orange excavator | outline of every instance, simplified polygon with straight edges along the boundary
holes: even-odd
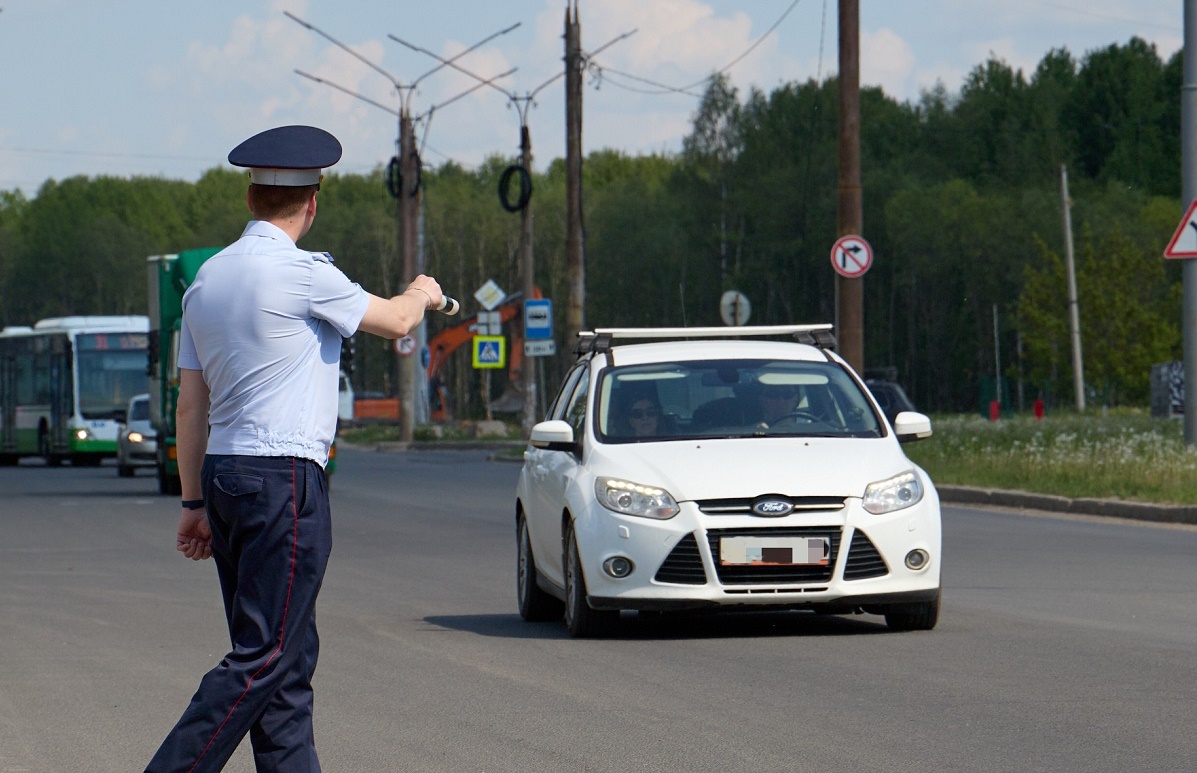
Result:
[[[470,343],[473,337],[479,334],[477,314],[463,318],[460,322],[438,332],[428,341],[429,361],[426,371],[431,409],[430,416],[433,421],[442,422],[452,418],[449,410],[447,390],[439,375],[444,365],[452,354],[461,347]],[[506,324],[515,319],[516,323],[511,326],[509,355],[507,372],[508,380],[503,395],[491,404],[492,410],[507,411],[519,411],[522,404],[522,368],[524,364],[522,311],[523,301],[521,293],[514,293],[493,310],[499,314],[501,323]],[[543,297],[537,288],[533,294],[535,298]]]

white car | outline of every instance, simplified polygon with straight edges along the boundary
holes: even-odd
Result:
[[[913,411],[898,414],[891,425],[857,374],[835,353],[831,325],[724,328],[599,329],[581,334],[580,358],[567,375],[543,422],[534,425],[517,485],[518,607],[525,621],[564,619],[569,634],[580,637],[608,634],[623,610],[660,611],[711,608],[777,608],[883,615],[891,630],[927,630],[936,626],[940,602],[941,529],[939,497],[927,474],[907,458],[899,444],[931,436],[931,419]],[[758,340],[782,334],[791,340]]]
[[[157,467],[157,451],[156,432],[151,422],[148,393],[132,397],[127,405],[125,421],[119,428],[117,453],[118,473],[119,477],[134,477],[136,467]]]

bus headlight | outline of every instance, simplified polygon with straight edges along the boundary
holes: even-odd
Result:
[[[77,440],[82,441],[88,440],[93,436],[90,430],[85,428],[81,428],[74,431],[74,435]]]

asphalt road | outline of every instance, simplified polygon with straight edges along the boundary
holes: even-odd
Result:
[[[316,684],[317,741],[325,771],[920,771],[1185,771],[1197,769],[1197,528],[957,507],[945,507],[945,594],[939,627],[933,632],[890,634],[879,617],[821,617],[806,613],[751,613],[647,621],[626,614],[618,639],[571,641],[559,624],[524,624],[515,612],[513,497],[517,465],[490,461],[479,451],[372,453],[344,449],[333,484],[334,552],[318,609],[323,649]],[[32,463],[0,470],[0,773],[140,771],[181,712],[203,674],[228,647],[213,565],[187,561],[173,551],[176,501],[158,496],[151,475],[121,480],[114,467],[50,469]],[[246,742],[226,771],[253,771]]]

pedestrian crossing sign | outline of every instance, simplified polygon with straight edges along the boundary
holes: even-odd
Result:
[[[472,343],[472,364],[475,369],[500,369],[506,367],[506,339],[502,336],[480,336],[473,336]]]

